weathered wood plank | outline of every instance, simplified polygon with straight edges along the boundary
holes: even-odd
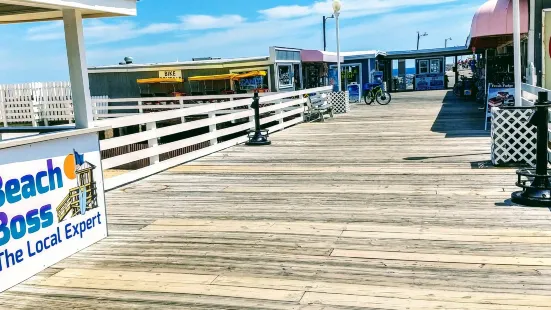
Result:
[[[166,309],[289,309],[296,310],[347,309],[546,309],[551,303],[551,214],[550,210],[513,207],[507,200],[515,187],[515,169],[489,167],[490,138],[483,128],[483,113],[472,103],[456,101],[444,92],[398,94],[390,106],[354,106],[351,113],[323,123],[302,124],[273,135],[271,147],[253,148],[240,145],[140,181],[107,194],[110,236],[105,240],[69,258],[0,296],[1,306],[25,310],[37,304],[45,308]]]

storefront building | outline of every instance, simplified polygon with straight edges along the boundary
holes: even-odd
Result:
[[[479,90],[485,94],[488,114],[490,110],[489,107],[495,107],[503,105],[514,105],[515,101],[520,99],[513,96],[515,90],[513,36],[513,5],[512,0],[491,0],[483,4],[477,11],[473,18],[469,42],[469,47],[481,55],[475,69],[480,81],[479,85],[484,85],[484,89]],[[521,61],[523,76],[522,82],[526,82],[527,60],[528,50],[529,10],[528,0],[520,0]],[[494,96],[495,93],[509,94],[506,98],[502,96]]]
[[[488,85],[507,84],[514,84],[513,33],[512,12],[513,14],[512,0],[492,0],[483,4],[477,11],[473,18],[470,35],[469,47],[481,55],[484,60],[484,76]],[[520,21],[522,38],[521,43],[522,67],[521,72],[526,72],[527,63],[526,59],[527,53],[529,15],[528,0],[520,0]]]
[[[272,62],[275,69],[275,87],[274,91],[279,92],[293,91],[302,89],[303,81],[302,71],[301,50],[299,49],[280,47],[270,47],[270,61]]]
[[[373,50],[369,51],[341,52],[341,56],[345,59],[341,66],[341,89],[350,91],[350,99],[352,102],[359,101],[363,94],[363,90],[366,83],[372,83],[372,72],[377,71],[378,63],[378,57],[385,55],[385,53],[377,50]],[[335,64],[330,66],[330,69],[336,69],[337,65]]]
[[[329,79],[329,67],[335,67],[338,59],[337,58],[336,53],[317,50],[301,50],[301,58],[303,71],[302,72],[304,88],[313,88],[332,85],[336,82]],[[345,62],[343,56],[341,56],[341,62]]]
[[[92,96],[107,96],[112,99],[123,98],[132,98],[144,96],[166,96],[176,92],[184,95],[201,94],[206,94],[210,92],[223,93],[224,90],[235,89],[235,84],[228,79],[197,82],[189,82],[189,77],[200,76],[211,76],[245,72],[257,70],[264,70],[268,73],[263,79],[261,87],[273,90],[274,80],[274,66],[268,57],[252,57],[248,58],[224,59],[202,59],[191,61],[169,63],[139,64],[129,63],[120,65],[89,68],[90,91]],[[156,79],[175,78],[175,83],[164,83],[140,84],[136,81],[143,79]]]
[[[457,56],[472,55],[472,51],[465,46],[458,47],[452,47],[418,50],[396,51],[391,51],[386,53],[379,62],[384,64],[384,72],[390,72],[390,74],[384,76],[389,91],[408,91],[441,90],[449,87],[446,76],[446,59],[452,56],[457,64]],[[414,63],[414,71],[409,71],[407,67],[407,61]],[[457,80],[458,75],[456,69],[455,80]]]

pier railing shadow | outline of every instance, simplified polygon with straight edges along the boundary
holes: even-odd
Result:
[[[431,128],[433,132],[445,133],[447,138],[473,137],[482,136],[489,136],[489,131],[484,131],[484,122],[485,112],[479,109],[480,105],[473,101],[459,98],[453,94],[453,91],[448,91],[443,99],[442,107]]]

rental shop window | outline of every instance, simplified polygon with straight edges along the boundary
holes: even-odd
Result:
[[[292,66],[290,65],[279,65],[278,68],[278,75],[279,87],[282,88],[292,87],[293,85],[293,81]]]
[[[430,60],[430,73],[440,73],[441,69],[440,71],[441,64],[440,66],[440,60],[438,59],[434,59]]]
[[[429,72],[429,61],[427,60],[423,60],[419,62],[419,73],[421,74],[425,74]]]

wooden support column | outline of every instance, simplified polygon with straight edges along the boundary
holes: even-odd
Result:
[[[73,9],[63,9],[63,16],[66,45],[72,93],[75,122],[77,128],[86,128],[91,127],[93,120],[92,106],[90,92],[83,34],[82,16],[80,11]]]

